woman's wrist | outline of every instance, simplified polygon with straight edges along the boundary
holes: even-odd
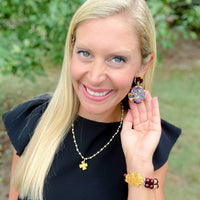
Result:
[[[139,173],[143,175],[144,176],[148,176],[152,175],[153,177],[154,173],[154,167],[152,161],[135,161],[133,162],[126,162],[127,164],[127,173]]]
[[[125,179],[125,182],[127,182],[130,188],[137,186],[144,185],[145,188],[155,189],[159,188],[158,180],[155,176],[154,171],[154,167],[152,161],[147,161],[145,162],[140,160],[137,162],[127,162],[127,171],[124,175]],[[143,187],[139,187],[143,190],[144,189]]]

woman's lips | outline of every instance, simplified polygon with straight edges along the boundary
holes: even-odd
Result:
[[[82,88],[85,95],[88,99],[95,101],[102,101],[106,99],[112,94],[113,90],[103,89],[93,89],[82,84]]]

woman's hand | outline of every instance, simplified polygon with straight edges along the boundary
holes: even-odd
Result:
[[[145,167],[150,166],[153,168],[152,157],[160,139],[161,131],[161,126],[159,108],[158,101],[157,97],[152,98],[148,90],[146,90],[146,101],[139,104],[137,104],[130,102],[130,109],[127,114],[124,120],[122,129],[121,134],[122,147],[125,155],[127,167],[127,171],[131,170],[136,170],[135,173]]]

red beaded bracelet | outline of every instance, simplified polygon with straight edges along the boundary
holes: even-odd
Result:
[[[145,178],[144,181],[144,185],[146,188],[153,189],[158,189],[159,188],[158,179],[154,178],[155,179]]]
[[[151,189],[158,189],[159,187],[159,183],[157,178],[152,179],[148,178],[145,178],[145,179],[138,173],[135,174],[133,173],[129,174],[124,174],[125,179],[125,183],[126,182],[131,185],[135,186],[139,186],[143,184],[144,184],[145,187]]]

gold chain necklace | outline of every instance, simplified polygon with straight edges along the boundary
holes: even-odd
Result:
[[[89,160],[93,158],[103,151],[112,141],[114,138],[118,133],[122,125],[124,116],[124,108],[122,104],[121,110],[122,110],[121,114],[121,118],[120,123],[116,131],[107,143],[98,151],[91,156],[89,157],[84,157],[80,151],[78,147],[78,143],[77,145],[74,129],[74,123],[72,123],[72,131],[73,139],[76,149],[77,153],[79,154],[83,161],[82,161],[80,165],[79,163],[79,168],[83,169],[81,170],[86,170],[88,166],[88,165],[85,161]]]

